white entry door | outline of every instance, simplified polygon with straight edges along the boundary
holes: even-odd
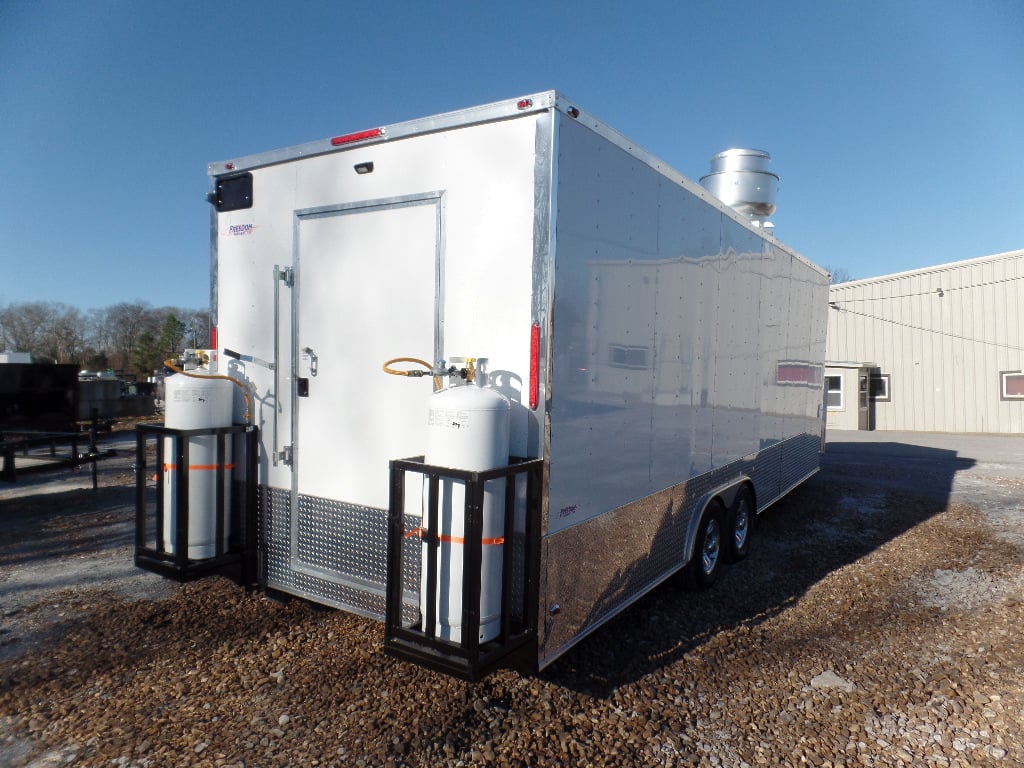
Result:
[[[431,379],[388,375],[381,370],[383,362],[399,356],[434,361],[440,353],[441,325],[442,195],[435,194],[299,212],[297,229],[294,301],[293,377],[295,494],[381,510],[388,508],[389,460],[423,453],[426,433],[426,401],[431,391]]]

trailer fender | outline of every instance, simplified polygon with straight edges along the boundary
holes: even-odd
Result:
[[[703,494],[694,506],[694,512],[689,519],[685,544],[684,559],[687,565],[692,561],[696,539],[698,535],[700,523],[708,506],[714,499],[718,499],[723,506],[727,513],[731,510],[737,494],[741,488],[746,488],[753,500],[754,509],[757,510],[756,499],[756,494],[752,480],[746,475],[734,479]]]

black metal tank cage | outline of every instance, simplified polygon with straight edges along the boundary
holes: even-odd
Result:
[[[501,667],[512,668],[528,673],[536,667],[540,548],[540,508],[543,459],[512,459],[510,465],[486,471],[469,471],[425,464],[423,456],[390,461],[390,489],[385,630],[384,649],[387,654],[473,682]],[[456,642],[438,637],[436,607],[438,592],[438,561],[441,539],[439,523],[439,490],[443,479],[465,484],[461,641]],[[505,478],[500,631],[495,640],[479,642],[484,493],[487,482]],[[427,507],[419,530],[405,531],[405,476],[408,471],[425,475],[428,492]],[[423,549],[423,567],[420,593],[426,609],[421,613],[418,602],[403,594],[403,548],[410,545]],[[517,522],[517,489],[525,485],[525,512]]]
[[[140,568],[183,582],[214,574],[224,575],[242,586],[252,587],[258,584],[258,534],[256,518],[257,430],[255,426],[241,425],[215,428],[173,429],[158,425],[138,425],[136,429],[136,513],[135,563]],[[189,528],[190,438],[213,435],[216,439],[216,468],[202,470],[216,472],[216,497],[215,501],[216,535],[214,553],[210,558],[192,559],[188,557]],[[167,509],[162,488],[162,474],[169,465],[179,468],[175,475],[176,510]],[[170,541],[165,540],[165,521],[168,515],[173,515]],[[148,447],[155,442],[154,460],[147,459]],[[225,489],[230,485],[230,507],[225,506]],[[231,463],[226,462],[228,440],[232,446]]]

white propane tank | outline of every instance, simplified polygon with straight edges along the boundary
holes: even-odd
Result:
[[[233,385],[230,380],[202,375],[201,369],[190,375],[175,374],[165,380],[165,427],[183,430],[232,426]],[[216,556],[216,527],[217,473],[222,468],[217,466],[217,437],[212,435],[187,437],[189,454],[188,525],[188,559],[205,559]],[[178,468],[175,464],[174,438],[164,437],[163,491],[164,517],[163,537],[166,552],[176,554],[174,532],[178,513],[177,484]],[[224,483],[225,533],[226,538],[230,504],[230,482]],[[231,466],[231,442],[229,438],[225,442],[225,465]]]
[[[509,457],[510,403],[498,391],[484,387],[486,375],[478,369],[475,383],[443,389],[432,394],[428,401],[428,432],[425,459],[427,464],[474,471],[489,470],[507,465]],[[443,480],[440,485],[439,514],[440,541],[437,565],[437,637],[455,642],[462,642],[463,581],[465,485],[460,481]],[[503,524],[505,480],[501,479],[486,483],[482,516],[482,545],[479,641],[484,642],[494,639],[500,632]],[[420,612],[426,612],[427,545],[423,543]]]

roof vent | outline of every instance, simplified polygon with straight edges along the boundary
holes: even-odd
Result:
[[[772,227],[771,223],[765,220],[776,211],[775,199],[779,176],[767,170],[770,154],[761,150],[733,148],[716,153],[711,159],[711,172],[700,179],[700,183],[708,192],[750,219],[757,226]]]

